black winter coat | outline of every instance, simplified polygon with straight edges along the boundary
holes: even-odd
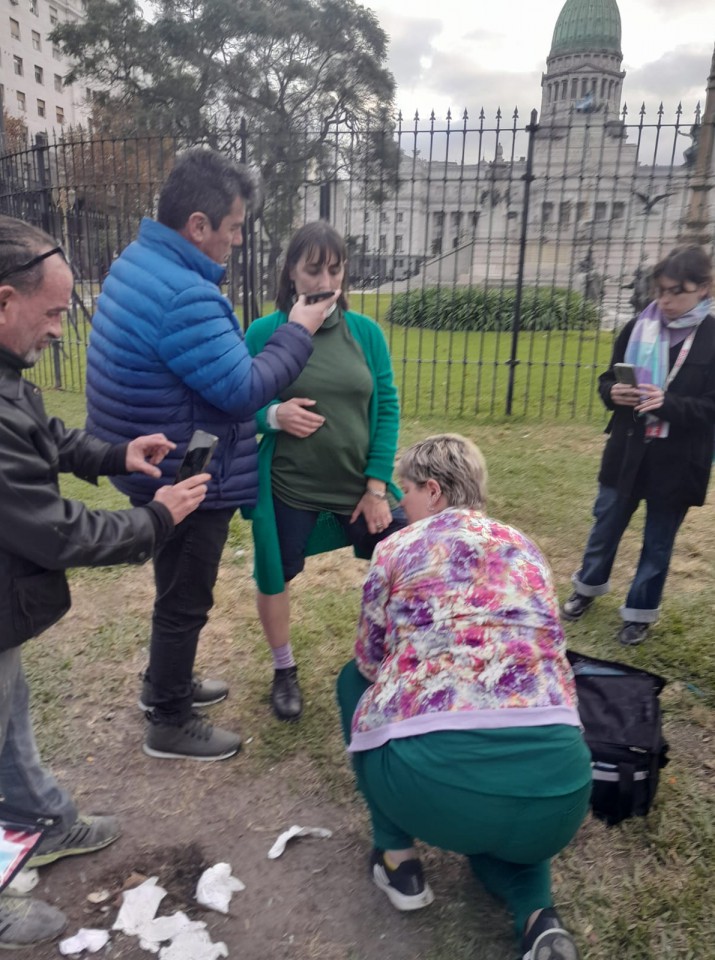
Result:
[[[67,429],[60,419],[47,417],[39,389],[21,377],[21,362],[0,348],[0,652],[19,645],[59,620],[70,609],[71,601],[65,568],[145,561],[152,553],[157,542],[167,537],[173,528],[170,512],[160,504],[122,511],[90,510],[81,503],[62,498],[58,484],[59,472],[70,472],[93,483],[99,475],[125,471],[126,445],[114,446],[94,438],[82,430]]]
[[[668,437],[645,441],[645,418],[633,413],[633,408],[614,405],[609,396],[615,380],[613,365],[623,361],[626,347],[636,321],[629,321],[616,340],[609,370],[599,377],[599,391],[605,406],[614,411],[606,430],[609,435],[602,460],[598,481],[626,495],[634,495],[675,507],[702,505],[705,499],[712,465],[715,424],[715,317],[708,315],[697,330],[687,358],[666,390],[663,406],[653,414],[670,424]],[[679,346],[671,350],[671,366],[679,351]]]

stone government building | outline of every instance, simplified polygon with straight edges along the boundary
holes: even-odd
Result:
[[[533,166],[526,206],[528,135],[523,132],[529,117],[503,118],[487,130],[483,116],[466,126],[478,153],[471,163],[424,159],[424,152],[460,154],[463,136],[461,121],[423,141],[427,150],[414,152],[415,134],[410,128],[401,138],[400,185],[382,205],[374,206],[355,197],[355,183],[332,183],[331,219],[350,240],[353,278],[388,284],[397,291],[433,284],[513,284],[517,275],[523,216],[526,208],[525,283],[576,289],[601,305],[602,327],[618,325],[633,316],[633,285],[640,289],[649,267],[681,237],[691,192],[700,115],[667,118],[622,112],[623,81],[620,14],[616,0],[566,0],[556,23],[544,74],[537,131],[533,132]],[[317,190],[306,192],[307,217],[317,217],[320,211]]]

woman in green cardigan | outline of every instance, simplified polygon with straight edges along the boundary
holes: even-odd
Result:
[[[305,556],[352,544],[357,556],[369,559],[376,543],[407,523],[397,504],[401,493],[390,482],[398,441],[399,405],[387,344],[380,328],[372,319],[347,310],[347,251],[343,238],[324,220],[300,228],[290,241],[279,283],[276,312],[251,323],[245,341],[252,356],[258,354],[287,317],[296,296],[341,290],[340,296],[313,340],[314,351],[304,370],[291,386],[258,414],[258,427],[263,434],[259,454],[259,493],[257,507],[243,514],[252,520],[258,613],[273,656],[274,674],[270,701],[278,719],[292,721],[300,719],[302,700],[290,639],[290,608],[288,584],[304,567]]]

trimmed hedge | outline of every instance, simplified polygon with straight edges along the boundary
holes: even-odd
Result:
[[[387,313],[388,322],[404,326],[443,330],[511,331],[513,322],[516,291],[513,287],[488,289],[473,287],[450,289],[431,287],[394,295]],[[527,331],[576,330],[598,327],[598,312],[595,304],[585,299],[580,293],[559,288],[530,287],[523,290],[521,309],[521,329]]]

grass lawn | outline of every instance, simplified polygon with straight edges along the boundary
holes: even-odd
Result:
[[[614,589],[578,624],[565,624],[569,645],[588,654],[626,661],[663,674],[669,681],[662,697],[672,761],[663,772],[657,803],[649,818],[629,821],[611,830],[589,819],[570,848],[554,862],[555,897],[578,939],[585,960],[715,960],[715,923],[711,888],[715,869],[715,657],[713,573],[715,569],[715,497],[712,492],[705,507],[690,511],[678,541],[660,622],[643,647],[622,649],[613,641],[618,625],[617,610],[638,552],[640,513],[624,540],[613,575]],[[600,424],[586,422],[587,404],[579,400],[575,419],[560,423],[531,421],[481,422],[470,416],[415,417],[406,402],[401,441],[403,445],[434,431],[455,430],[472,437],[483,449],[490,469],[490,514],[519,527],[538,542],[552,564],[561,598],[569,592],[569,575],[578,562],[588,529],[602,439]],[[342,750],[332,692],[335,674],[350,655],[364,569],[342,553],[312,559],[294,591],[293,637],[308,707],[300,725],[282,725],[267,719],[255,725],[251,750],[240,762],[261,774],[296,759],[316,770],[320,789],[339,803],[359,806]],[[213,620],[218,640],[202,655],[235,666],[238,676],[231,709],[248,718],[265,689],[269,660],[253,608],[250,575],[250,531],[237,517],[227,546]],[[513,960],[502,947],[489,946],[490,913],[473,908],[474,887],[463,870],[447,894],[424,919],[426,933],[423,960]],[[71,655],[63,660],[39,641],[28,644],[26,657],[32,677],[38,732],[48,758],[61,757],[67,763],[82,755],[82,745],[71,742],[61,720]],[[129,609],[97,633],[80,638],[84,656],[107,662],[106,677],[115,675],[110,665],[128,661],[146,638],[146,618]],[[101,609],[130,569],[74,571],[72,584]],[[126,502],[105,480],[96,488],[67,477],[63,491],[96,507],[126,507]],[[83,400],[77,393],[46,392],[47,408],[75,425],[83,421]],[[410,335],[405,344],[405,365],[395,364],[409,391],[420,392],[418,371],[407,362],[417,343]],[[423,333],[420,346],[438,351],[443,378],[450,349],[464,349],[456,336],[437,346]],[[587,343],[568,340],[571,361]],[[447,396],[459,395],[461,384],[440,385]],[[490,343],[489,357],[502,357],[502,344]],[[427,871],[442,862],[426,851]],[[588,350],[598,352],[606,345],[588,341]],[[557,345],[540,344],[540,357]]]
[[[430,331],[387,324],[385,320],[392,295],[363,292],[351,294],[350,307],[376,319],[382,327],[388,342],[405,415],[419,417],[437,416],[493,418],[505,416],[512,347],[511,333]],[[519,337],[512,391],[512,415],[532,420],[544,418],[568,420],[574,417],[602,419],[602,410],[594,389],[596,377],[608,366],[614,334],[603,331],[554,331],[550,332],[522,332]],[[84,388],[84,342],[88,335],[87,326],[80,324],[76,330],[68,327],[64,349],[53,356],[48,350],[35,372],[36,381],[43,387],[61,383],[64,390],[82,392]],[[269,302],[263,305],[267,313],[273,305]]]

